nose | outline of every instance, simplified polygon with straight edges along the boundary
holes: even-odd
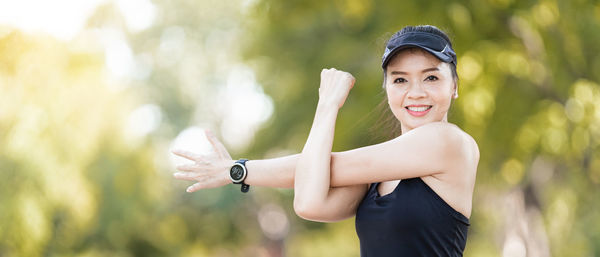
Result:
[[[407,97],[412,99],[416,99],[426,97],[426,92],[421,84],[421,83],[416,82],[414,83],[410,83],[407,94]]]

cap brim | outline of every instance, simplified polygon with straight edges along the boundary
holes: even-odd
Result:
[[[442,61],[447,63],[451,63],[453,60],[453,58],[439,51],[417,44],[414,44],[408,43],[401,46],[397,47],[387,55],[382,63],[382,67],[385,68],[391,59],[400,51],[408,48],[412,48],[414,47],[422,49],[428,52],[436,57]]]

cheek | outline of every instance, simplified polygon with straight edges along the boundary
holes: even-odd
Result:
[[[429,94],[439,106],[446,108],[451,104],[452,97],[452,93],[451,93],[447,90],[445,88],[442,90],[436,90],[432,92]]]
[[[388,88],[386,92],[387,94],[388,99],[388,103],[391,105],[394,105],[401,104],[403,97],[404,93],[400,91],[402,90],[395,89],[391,88],[393,89]]]

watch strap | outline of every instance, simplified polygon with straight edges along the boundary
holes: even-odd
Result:
[[[246,184],[242,182],[241,188],[241,192],[246,193],[249,191],[250,185]]]
[[[237,160],[236,163],[239,163],[245,166],[245,163],[249,160],[247,159],[242,159],[244,158]]]

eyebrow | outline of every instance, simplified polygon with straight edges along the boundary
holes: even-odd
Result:
[[[432,71],[438,71],[440,70],[436,67],[431,67],[433,68],[428,68],[421,71],[421,73],[424,73]],[[394,75],[406,75],[409,73],[402,71],[392,71],[391,74]]]

